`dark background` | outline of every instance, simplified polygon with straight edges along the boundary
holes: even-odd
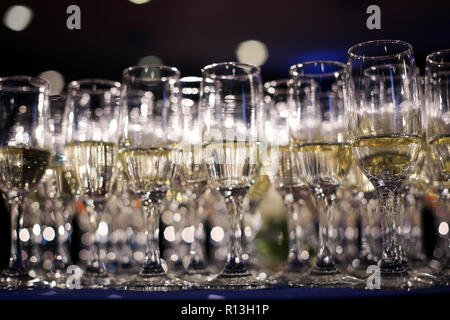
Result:
[[[105,1],[81,0],[36,1],[24,0],[19,1],[1,0],[0,15],[11,5],[20,4],[30,7],[34,13],[32,22],[24,31],[18,32],[7,29],[4,25],[0,25],[0,75],[27,74],[35,75],[43,71],[53,69],[62,73],[66,81],[93,77],[120,80],[122,71],[125,67],[136,64],[141,57],[155,55],[161,58],[165,64],[178,67],[184,76],[200,74],[200,68],[213,62],[236,60],[235,49],[241,41],[255,39],[263,42],[268,46],[269,57],[262,69],[264,81],[287,76],[289,66],[301,61],[317,59],[329,59],[345,61],[348,48],[355,43],[367,40],[387,38],[404,40],[413,44],[418,65],[422,68],[427,54],[437,50],[450,47],[450,1],[420,0],[397,1],[393,0],[373,1],[349,0],[345,1],[319,0],[306,1],[294,0],[155,0],[138,6],[126,0]],[[372,3],[381,7],[381,30],[368,30],[366,26],[366,9]],[[66,26],[67,15],[66,8],[74,3],[81,8],[81,30],[68,30]]]

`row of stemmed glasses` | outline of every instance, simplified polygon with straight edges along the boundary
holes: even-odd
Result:
[[[383,252],[380,265],[383,288],[408,288],[427,285],[420,277],[407,272],[407,264],[402,258],[399,236],[397,232],[399,195],[404,181],[412,171],[422,144],[422,134],[416,72],[411,45],[400,41],[371,41],[353,46],[349,51],[348,65],[330,61],[314,61],[291,66],[287,110],[276,113],[277,119],[265,122],[261,76],[258,67],[235,63],[214,64],[203,68],[199,102],[195,108],[191,102],[183,102],[179,71],[172,67],[154,66],[130,67],[123,72],[123,84],[102,80],[88,80],[73,82],[68,89],[65,116],[64,176],[74,178],[72,185],[87,203],[92,237],[96,237],[98,223],[119,171],[123,172],[132,189],[140,196],[147,224],[148,247],[144,266],[138,276],[123,285],[126,290],[163,290],[187,288],[191,284],[167,275],[161,263],[158,241],[160,204],[178,170],[193,192],[195,202],[206,186],[206,180],[223,194],[230,218],[229,249],[224,271],[213,279],[196,285],[203,288],[226,289],[266,288],[271,285],[252,276],[242,260],[242,208],[243,198],[260,173],[264,162],[269,162],[270,174],[280,189],[286,188],[294,199],[307,185],[314,196],[319,214],[319,231],[320,247],[315,266],[306,274],[289,282],[293,286],[317,286],[336,287],[358,285],[357,280],[340,272],[334,260],[331,239],[332,206],[338,188],[352,167],[352,151],[357,164],[374,186],[378,195],[382,214]],[[48,84],[36,78],[17,77],[1,80],[1,90],[5,116],[2,121],[1,187],[9,193],[13,231],[13,240],[17,240],[21,217],[21,200],[39,181],[50,161],[51,130],[48,123]],[[446,111],[446,91],[448,52],[439,52],[427,58],[427,101],[436,105],[427,116],[428,141],[441,170],[446,174],[448,160]],[[2,275],[3,288],[31,287],[37,282],[28,276],[23,268],[18,241],[13,241],[9,268]],[[92,248],[90,261],[83,277],[82,287],[106,287],[114,285],[98,255],[99,248]],[[188,264],[195,271],[201,269],[194,244]],[[304,267],[304,261],[294,254],[290,262],[301,271]],[[195,214],[192,219],[194,230],[197,224]]]
[[[397,233],[402,224],[402,204],[399,197],[406,180],[414,169],[423,139],[417,74],[411,45],[404,42],[384,40],[367,42],[356,45],[349,50],[348,66],[330,61],[314,61],[293,66],[290,70],[291,95],[294,99],[293,110],[289,116],[289,142],[287,148],[280,148],[286,139],[278,137],[274,139],[278,154],[275,158],[275,183],[286,181],[285,172],[289,173],[287,182],[295,176],[287,170],[291,168],[282,150],[287,149],[296,166],[295,173],[312,189],[319,212],[319,227],[320,247],[316,263],[307,275],[297,272],[297,279],[289,282],[290,286],[314,286],[337,287],[343,286],[366,287],[366,283],[342,274],[337,268],[334,260],[330,234],[332,226],[331,206],[337,189],[349,172],[354,157],[359,168],[374,186],[380,202],[382,222],[383,252],[380,262],[381,285],[382,289],[415,288],[429,287],[435,284],[435,277],[412,270],[402,252],[401,237]],[[433,151],[444,172],[448,154],[445,143],[446,123],[436,126],[436,116],[433,124],[426,125],[429,132],[437,127],[440,132],[428,136],[430,146],[438,144]],[[437,66],[446,67],[445,53],[440,52],[427,58],[427,70]],[[366,184],[360,172],[355,172],[353,178],[362,190]],[[439,91],[438,98],[446,100],[445,84],[439,87],[435,84],[432,88]],[[441,116],[446,110],[446,104],[431,108]],[[367,250],[358,262],[369,263]],[[361,276],[361,269],[352,268],[355,275]],[[433,99],[434,91],[429,89],[425,92]],[[433,62],[436,54],[440,60]],[[445,76],[441,74],[439,84]]]

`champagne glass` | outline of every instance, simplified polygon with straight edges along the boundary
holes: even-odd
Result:
[[[348,53],[349,81],[349,130],[353,152],[359,167],[375,187],[378,196],[381,212],[383,252],[379,263],[381,279],[381,289],[406,289],[415,286],[401,259],[398,219],[401,207],[399,197],[404,184],[413,170],[422,144],[421,114],[413,50],[410,44],[395,40],[377,40],[358,44],[350,48]]]
[[[229,216],[229,234],[228,253],[224,269],[219,275],[205,284],[204,288],[219,289],[258,289],[267,287],[268,283],[258,280],[251,275],[242,259],[242,201],[249,188],[258,176],[260,171],[263,144],[260,138],[261,131],[260,127],[263,123],[263,92],[259,67],[233,62],[210,64],[202,69],[203,78],[201,94],[201,115],[203,122],[203,156],[207,169],[209,182],[221,193],[224,198]]]
[[[290,70],[290,77],[293,87],[293,96],[296,108],[295,118],[293,117],[290,122],[290,144],[293,154],[297,172],[311,189],[315,199],[319,217],[319,238],[320,246],[315,265],[300,285],[304,286],[333,287],[346,287],[351,285],[356,279],[343,274],[337,269],[332,247],[332,211],[331,207],[336,197],[336,192],[350,170],[352,157],[347,137],[347,124],[344,105],[346,96],[345,87],[346,65],[342,63],[331,61],[312,61],[292,66]],[[289,283],[295,287],[297,283]]]
[[[118,130],[119,114],[120,83],[108,80],[94,79],[86,79],[71,82],[68,88],[65,115],[65,123],[64,170],[75,178],[78,191],[82,199],[86,201],[89,220],[90,235],[92,239],[99,235],[98,229],[104,208],[112,193],[112,189],[118,172],[118,146],[119,134]],[[90,247],[90,254],[88,264],[81,279],[81,286],[85,288],[106,288],[113,285],[113,280],[109,275],[100,255],[100,248],[98,244],[92,243]]]
[[[174,67],[149,65],[126,68],[123,73],[123,87],[122,91],[123,107],[123,113],[121,119],[121,128],[120,159],[124,173],[128,179],[130,187],[141,199],[146,222],[147,248],[146,256],[143,268],[138,275],[123,285],[124,289],[128,290],[151,291],[162,291],[182,289],[189,287],[188,283],[167,275],[161,264],[159,245],[159,223],[161,204],[170,185],[171,180],[175,177],[181,151],[180,143],[182,135],[182,116],[180,106],[180,72]]]
[[[9,263],[7,268],[0,273],[0,289],[8,290],[29,289],[43,286],[40,280],[29,275],[22,259],[21,243],[19,236],[23,221],[23,211],[24,201],[39,182],[49,164],[51,155],[51,129],[49,123],[50,116],[48,108],[48,101],[49,83],[43,79],[25,76],[0,77],[0,132],[2,133],[0,143],[0,188],[8,196],[11,224],[11,247]]]
[[[54,286],[64,288],[66,280],[66,269],[70,262],[70,258],[67,246],[67,241],[70,237],[69,232],[65,226],[70,219],[73,213],[72,207],[76,183],[74,177],[64,170],[64,159],[63,152],[65,140],[63,125],[65,105],[66,99],[64,95],[54,95],[49,97],[49,108],[51,116],[50,124],[53,129],[52,146],[54,154],[48,167],[40,183],[37,188],[43,199],[50,202],[48,216],[48,220],[55,226],[57,237],[57,242],[51,267],[46,269],[46,280],[50,286]]]
[[[449,223],[450,183],[450,49],[436,51],[427,56],[426,63],[425,97],[427,106],[426,110],[427,138],[433,157],[437,164],[438,169],[444,178],[441,195],[442,206],[447,213],[447,217],[446,222]],[[445,285],[450,285],[450,248],[449,233],[447,233],[446,256],[446,261],[441,279],[441,283]]]
[[[265,128],[265,138],[268,148],[268,166],[267,170],[271,181],[277,190],[281,195],[286,208],[289,243],[289,250],[287,264],[284,270],[275,275],[270,279],[280,284],[301,281],[303,273],[309,270],[308,264],[309,255],[305,256],[304,250],[307,251],[306,236],[306,219],[309,217],[305,217],[306,203],[310,200],[311,194],[308,188],[295,169],[294,159],[289,144],[289,117],[295,108],[292,97],[293,95],[288,92],[293,90],[292,83],[287,79],[280,79],[264,83],[264,99],[266,111]]]
[[[204,249],[204,230],[202,221],[205,217],[202,217],[203,194],[208,189],[208,185],[206,169],[202,156],[202,127],[199,106],[200,87],[202,78],[191,76],[181,78],[181,108],[183,115],[182,161],[180,167],[182,170],[182,178],[185,182],[187,187],[188,201],[188,216],[190,228],[193,232],[193,238],[189,248],[189,253],[186,257],[184,263],[184,279],[191,281],[200,282],[205,281],[212,277],[212,273],[206,265]]]

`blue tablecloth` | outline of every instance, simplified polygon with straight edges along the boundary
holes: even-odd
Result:
[[[367,291],[348,289],[296,288],[283,288],[263,290],[231,291],[195,290],[193,289],[189,290],[166,292],[136,292],[111,289],[103,290],[94,290],[90,289],[72,290],[47,289],[28,291],[0,291],[0,300],[306,300],[311,299],[315,300],[328,299],[352,299],[401,297],[416,296],[450,296],[450,287],[438,287],[429,289],[406,291],[385,291],[379,290]]]

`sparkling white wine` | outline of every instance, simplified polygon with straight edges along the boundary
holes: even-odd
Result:
[[[348,187],[358,191],[367,192],[375,191],[373,185],[363,173],[356,163],[356,161],[352,161],[351,169],[350,170],[346,180],[346,184]]]
[[[50,152],[45,150],[31,148],[9,147],[0,148],[0,182],[2,189],[6,192],[10,191],[25,192],[32,190],[40,180],[45,172],[50,160]]]
[[[95,201],[104,201],[109,197],[112,190],[112,186],[115,180],[117,173],[118,149],[117,144],[113,143],[96,141],[85,141],[81,142],[74,142],[66,144],[64,148],[64,155],[66,159],[65,165],[66,173],[70,173],[75,179],[79,190],[81,194],[86,196]]]
[[[53,162],[53,164],[48,167],[41,181],[44,188],[43,192],[48,195],[53,194],[53,197],[60,198],[66,200],[70,200],[77,192],[78,187],[76,181],[71,172],[67,171],[64,167],[63,163]]]
[[[436,137],[430,140],[430,147],[432,151],[434,158],[438,164],[439,168],[444,174],[446,177],[450,177],[450,135],[443,135],[445,136]]]
[[[352,153],[350,163],[350,169],[348,174],[345,180],[345,185],[349,188],[355,191],[370,192],[375,190],[372,184],[364,174],[357,164],[354,156]]]
[[[310,185],[320,185],[325,184],[336,185],[340,184],[347,175],[351,166],[351,150],[348,144],[344,143],[306,143],[299,141],[293,141],[292,151],[295,158],[296,164],[300,170],[302,178]]]
[[[261,142],[231,141],[219,141],[209,143],[204,145],[203,152],[204,159],[211,182],[216,185],[219,189],[229,189],[249,187],[259,174],[261,166],[261,159],[260,155],[261,149]]]
[[[270,176],[276,186],[292,186],[301,185],[302,182],[297,173],[295,168],[295,164],[292,152],[289,146],[279,146],[275,147],[269,147],[268,151],[269,173]]]
[[[263,200],[269,190],[269,189],[271,185],[269,177],[266,175],[262,175],[261,173],[255,180],[253,184],[248,191],[246,195],[247,199],[255,203],[258,203]]]
[[[182,151],[181,172],[185,181],[192,185],[200,185],[206,188],[207,180],[207,176],[205,163],[203,161],[202,145],[189,145],[184,147]]]
[[[360,138],[353,142],[352,147],[354,151],[355,157],[361,170],[370,178],[381,180],[385,182],[401,180],[407,178],[412,171],[422,144],[422,139],[417,136],[369,136]]]
[[[151,191],[167,191],[170,184],[170,180],[174,177],[177,159],[181,150],[170,147],[150,147],[146,148],[127,148],[120,151],[120,159],[124,173],[134,190],[138,193],[145,193]]]

